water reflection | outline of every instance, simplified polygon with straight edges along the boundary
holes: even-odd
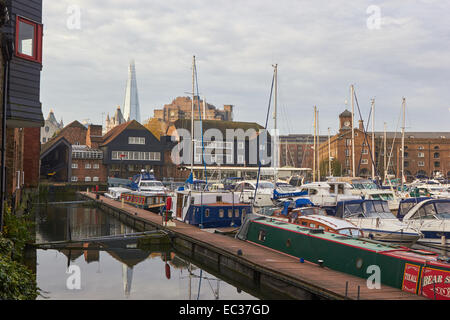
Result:
[[[135,237],[128,239],[111,239],[103,241],[71,243],[62,247],[54,247],[48,250],[38,249],[36,256],[36,270],[38,287],[43,290],[43,299],[165,299],[169,300],[190,299],[256,299],[252,295],[238,291],[235,287],[200,269],[190,262],[179,257],[168,245],[140,248]],[[41,207],[36,214],[36,241],[41,243],[68,240],[76,240],[133,233],[137,231],[98,209],[83,206],[79,205],[53,205],[46,208]],[[80,289],[71,289],[67,282],[76,273],[68,273],[70,265],[79,268],[80,282]]]

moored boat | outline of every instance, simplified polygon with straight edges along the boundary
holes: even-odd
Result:
[[[136,191],[130,191],[128,192],[124,192],[120,194],[120,200],[126,203],[134,206],[140,208],[148,210],[156,213],[160,213],[166,203],[167,195],[163,193],[146,192]]]
[[[366,279],[372,275],[373,266],[378,267],[381,284],[397,288],[432,299],[445,300],[450,300],[450,259],[432,252],[421,250],[413,250],[405,247],[389,245],[375,241],[359,239],[322,230],[315,228],[311,228],[277,220],[272,218],[252,215],[248,216],[236,235],[236,238],[275,250],[306,261],[319,264],[324,267]]]
[[[116,200],[120,200],[120,197],[122,193],[125,193],[133,191],[127,188],[119,187],[109,187],[107,192],[105,193],[104,194],[105,197]]]
[[[411,226],[417,228],[425,236],[417,241],[420,243],[425,244],[447,249],[450,248],[450,199],[427,199],[422,201],[421,201],[414,206],[407,212],[403,218],[403,222],[407,223]]]
[[[397,219],[390,210],[387,201],[379,200],[366,200],[358,200],[342,201],[337,204],[336,211],[336,217],[345,219],[353,223],[363,231],[365,237],[380,241],[406,243],[413,243],[422,237],[422,234],[415,228]]]
[[[227,191],[211,192],[207,192],[187,190],[180,190],[175,193],[174,208],[175,213],[174,217],[180,221],[203,228],[213,228],[236,227],[240,226],[244,216],[251,212],[251,205],[240,202],[239,198],[239,194]]]

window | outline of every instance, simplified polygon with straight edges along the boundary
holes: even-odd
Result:
[[[72,163],[72,169],[77,169],[78,168],[78,164],[76,163]]]
[[[419,158],[423,158],[424,157],[424,153],[423,152],[419,152],[418,155]]]
[[[129,137],[128,139],[128,143],[131,144],[145,144],[145,137]]]
[[[368,149],[362,149],[362,153],[363,155],[367,155],[368,153]]]
[[[419,146],[418,148],[419,150],[423,150],[425,148],[423,146]]]
[[[93,177],[93,181],[96,182],[100,181],[99,180],[99,177]]]
[[[95,169],[99,169],[99,165],[100,164],[96,163],[94,164],[93,165],[94,170]]]
[[[348,156],[346,157],[350,156],[350,150],[349,149],[345,149],[345,156]]]
[[[425,166],[425,165],[424,161],[418,161],[418,166],[421,167]]]
[[[85,182],[90,182],[91,181],[91,177],[85,177]]]
[[[439,152],[435,152],[434,154],[434,158],[436,158],[436,159],[440,157],[440,153]]]
[[[85,169],[90,169],[91,168],[91,164],[90,163],[86,163],[85,165]]]
[[[238,142],[238,149],[244,149],[244,142]]]
[[[351,146],[351,139],[346,139],[346,146]]]
[[[368,164],[368,159],[362,159],[361,162],[361,164]]]
[[[47,126],[45,126],[45,132],[49,132],[49,127]]]
[[[439,168],[440,167],[440,163],[441,162],[437,161],[435,162],[434,163],[434,167]]]
[[[244,164],[245,160],[244,162],[244,156],[242,155],[238,155],[237,160],[238,160],[238,164]]]
[[[72,182],[77,182],[78,181],[78,177],[76,176],[72,176],[71,179]]]
[[[40,63],[42,62],[42,24],[39,24],[26,19],[19,16],[18,15],[16,21],[16,25],[15,54],[19,57],[32,61]]]
[[[43,140],[44,144],[46,142],[46,138],[44,136]]]

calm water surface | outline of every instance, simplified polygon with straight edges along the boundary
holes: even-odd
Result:
[[[225,300],[256,299],[255,297],[202,270],[180,256],[169,247],[160,247],[148,251],[137,249],[123,240],[107,243],[105,250],[98,250],[89,245],[56,249],[36,249],[36,271],[38,287],[42,290],[42,296],[38,299],[132,299],[203,300],[221,299]],[[101,210],[77,204],[59,204],[39,207],[36,213],[36,239],[38,243],[80,239],[137,232]],[[71,280],[78,271],[80,276],[80,289],[73,288]]]

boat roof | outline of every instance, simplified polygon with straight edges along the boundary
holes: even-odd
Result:
[[[382,200],[364,199],[356,199],[352,200],[345,200],[339,201],[338,200],[337,205],[352,204],[360,204],[364,202],[387,202],[386,200]]]
[[[346,221],[347,220],[337,218],[332,216],[318,215],[309,215],[307,216],[299,216],[299,218],[312,220],[317,222],[326,224],[335,229],[338,230],[346,228],[357,228],[357,226],[350,222]]]
[[[400,204],[407,203],[417,203],[421,202],[425,200],[429,200],[433,198],[429,197],[409,197],[411,198],[407,198],[401,199]]]

